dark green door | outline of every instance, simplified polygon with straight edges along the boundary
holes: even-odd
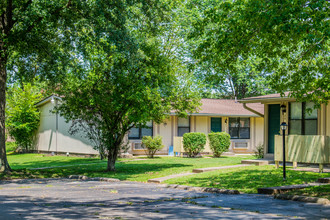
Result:
[[[213,118],[212,116],[211,121],[211,131],[214,132],[221,132],[222,130],[221,118]]]
[[[280,105],[278,104],[270,104],[272,105],[267,105],[269,106],[268,110],[268,153],[274,153],[274,145],[275,139],[274,135],[279,135],[280,129]]]

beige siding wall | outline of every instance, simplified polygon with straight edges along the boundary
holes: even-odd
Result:
[[[49,102],[40,107],[41,116],[40,119],[40,124],[37,135],[36,140],[36,150],[41,151],[69,153],[92,154],[97,154],[98,152],[93,149],[88,140],[82,137],[79,133],[73,136],[68,133],[69,128],[70,124],[65,122],[65,118],[58,116],[58,129],[56,133],[56,115],[50,112],[54,106],[51,102]]]
[[[204,116],[195,116],[196,120],[196,128],[195,132],[199,132],[207,134],[211,131],[208,130],[210,130],[209,126],[210,122],[210,117]]]
[[[264,131],[263,133],[264,125],[264,119],[260,117],[250,117],[250,139],[232,139],[232,143],[229,151],[233,151],[237,153],[252,153],[257,145],[263,144],[264,136]],[[156,154],[168,154],[168,150],[170,146],[173,146],[173,139],[177,134],[177,116],[169,116],[171,117],[164,122],[159,125],[154,124],[154,135],[159,135],[163,137],[163,143],[165,147],[160,151]],[[201,132],[207,134],[211,132],[211,116],[190,116],[190,132]],[[140,140],[130,140],[131,144],[130,153],[137,154],[145,154],[144,150],[134,150],[133,145],[142,141]],[[229,132],[229,117],[222,117],[222,131]],[[247,143],[247,148],[235,148],[235,143]]]

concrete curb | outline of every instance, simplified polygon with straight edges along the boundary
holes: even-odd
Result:
[[[277,194],[273,197],[276,199],[288,200],[304,202],[313,203],[324,204],[322,205],[330,204],[330,201],[328,199],[322,198],[313,197],[299,196],[295,195],[281,194]]]
[[[169,184],[170,185],[165,185],[166,188],[171,188],[184,190],[200,192],[214,193],[223,194],[239,194],[241,193],[237,190],[233,190],[221,189],[216,188],[200,187],[187,186],[183,185]]]
[[[113,178],[108,178],[98,177],[90,178],[86,176],[82,175],[71,175],[67,178],[71,179],[84,180],[98,181],[111,182],[118,182],[121,180]]]

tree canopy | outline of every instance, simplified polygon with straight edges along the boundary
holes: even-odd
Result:
[[[330,78],[329,67],[329,41],[330,25],[329,14],[330,2],[325,0],[277,1],[261,1],[253,0],[223,1],[214,0],[204,1],[189,0],[187,5],[191,27],[187,37],[197,43],[192,49],[194,57],[200,62],[205,63],[220,72],[222,77],[227,74],[234,75],[240,72],[239,68],[241,63],[247,61],[248,65],[260,73],[267,73],[271,88],[281,93],[291,91],[291,95],[299,100],[311,100],[317,103],[326,103],[329,99],[329,82]]]
[[[114,171],[116,159],[125,136],[130,129],[135,126],[143,126],[149,121],[160,123],[172,112],[176,112],[181,115],[196,111],[199,101],[199,96],[189,84],[189,75],[172,49],[177,43],[176,38],[171,36],[171,31],[176,24],[170,21],[175,16],[170,2],[148,1],[147,6],[142,2],[131,4],[123,4],[121,8],[116,7],[112,10],[108,10],[111,6],[108,2],[91,12],[96,19],[91,19],[93,25],[86,29],[76,41],[80,48],[75,67],[60,87],[59,93],[64,96],[63,101],[58,110],[67,120],[80,121],[74,124],[74,128],[87,132],[87,137],[100,146],[93,146],[98,149],[104,149],[108,160],[108,171]],[[109,22],[113,18],[117,22]]]
[[[35,76],[40,75],[40,77],[49,79],[54,82],[58,82],[61,78],[60,75],[66,72],[65,68],[70,62],[70,52],[74,47],[72,40],[80,27],[78,24],[84,17],[84,15],[89,8],[88,2],[71,0],[46,1],[38,0],[7,0],[0,2],[0,103],[0,170],[9,171],[10,167],[7,161],[5,147],[5,122],[6,86],[7,78],[11,80],[32,81]]]

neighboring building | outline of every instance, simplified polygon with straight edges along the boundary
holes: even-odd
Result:
[[[265,157],[270,158],[274,158],[274,153],[275,153],[275,160],[280,160],[280,156],[276,154],[282,153],[282,139],[278,135],[283,134],[280,130],[280,124],[285,121],[288,125],[288,129],[286,131],[286,135],[288,135],[287,144],[288,157],[289,161],[298,162],[329,163],[330,135],[330,101],[328,105],[322,104],[320,109],[314,109],[313,110],[314,104],[311,102],[298,102],[293,98],[289,97],[289,93],[285,93],[282,98],[280,94],[274,94],[248,98],[241,100],[238,102],[253,104],[260,103],[264,105],[264,131]],[[312,111],[308,111],[308,109],[312,109]]]
[[[142,137],[148,135],[152,136],[159,135],[163,137],[164,148],[157,154],[168,154],[169,149],[173,144],[174,137],[181,136],[185,133],[190,132],[202,132],[206,134],[213,132],[224,131],[230,134],[232,143],[229,151],[240,153],[252,153],[257,145],[263,144],[263,129],[264,125],[263,112],[263,105],[259,104],[250,104],[247,108],[255,109],[254,113],[244,108],[243,105],[233,100],[211,99],[202,99],[202,106],[200,112],[191,114],[188,118],[179,118],[175,115],[169,115],[169,118],[160,124],[150,122],[147,128],[135,128],[131,129],[127,136],[130,146],[129,153],[136,154],[145,154],[145,152],[141,147],[141,141]],[[55,96],[51,96],[36,104],[40,110],[41,114],[40,125],[37,135],[36,144],[36,150],[43,152],[53,152],[91,154],[98,154],[93,149],[89,141],[78,134],[73,136],[67,133],[71,123],[66,123],[64,118],[53,113],[52,110],[58,102],[59,98]]]
[[[98,154],[98,151],[94,150],[89,140],[82,137],[82,135],[70,135],[68,131],[70,127],[70,123],[66,123],[65,119],[59,115],[52,112],[53,108],[59,103],[61,99],[56,96],[51,96],[36,104],[40,111],[40,123],[38,131],[36,137],[35,149],[39,152],[55,152],[64,153],[89,154]]]

